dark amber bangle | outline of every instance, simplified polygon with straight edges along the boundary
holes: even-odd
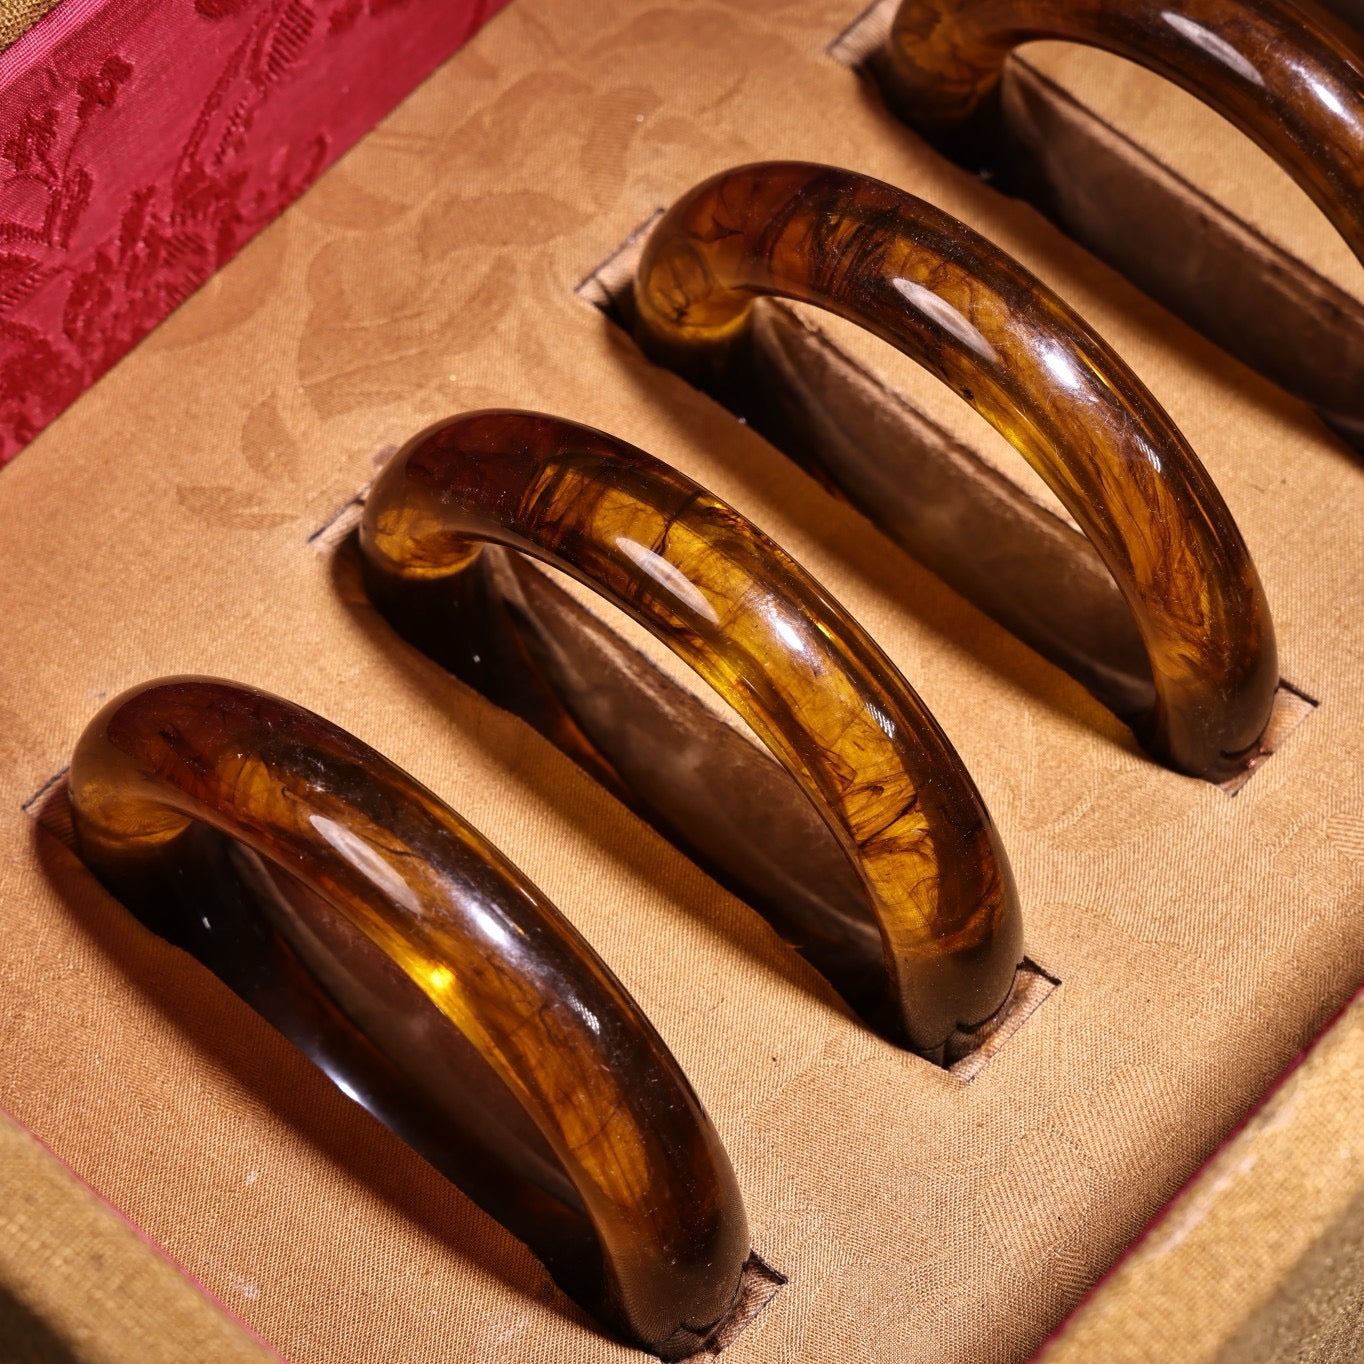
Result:
[[[744,518],[679,472],[608,434],[556,418],[520,412],[483,412],[456,417],[421,433],[393,458],[369,496],[361,535],[371,592],[391,608],[432,580],[470,570],[485,541],[540,559],[584,582],[646,627],[726,699],[802,787],[861,876],[870,915],[881,937],[883,1013],[911,1047],[938,1056],[953,1035],[993,1015],[1008,995],[1021,953],[1020,913],[1008,864],[983,802],[956,753],[910,687],[876,645],[804,570]]]
[[[559,912],[492,846],[426,789],[371,748],[309,711],[258,691],[207,678],[162,680],[129,691],[105,707],[84,732],[71,763],[69,788],[80,855],[106,886],[145,919],[180,937],[175,918],[208,919],[215,880],[249,884],[291,958],[311,972],[326,1027],[340,1014],[452,1118],[449,1151],[519,1176],[504,1203],[534,1249],[556,1251],[555,1276],[628,1338],[670,1358],[693,1353],[732,1305],[749,1244],[745,1215],[731,1166],[712,1125],[669,1051],[623,987]],[[439,1092],[455,1071],[470,1081],[452,1094]]]
[[[1267,723],[1278,676],[1274,636],[1263,589],[1233,519],[1209,477],[1175,425],[1122,360],[1061,300],[1008,256],[951,216],[893,187],[856,173],[803,163],[767,163],[725,171],[688,192],[662,217],[646,244],[636,279],[637,332],[653,357],[705,382],[748,328],[754,299],[771,294],[821,306],[868,328],[947,383],[1004,435],[1050,485],[1102,557],[1133,614],[1151,670],[1155,701],[1133,726],[1154,755],[1183,772],[1215,779],[1237,771],[1254,752]]]
[[[1277,0],[978,0],[904,0],[894,21],[882,77],[888,97],[905,120],[930,132],[962,125],[998,83],[1008,52],[1026,42],[1043,39],[1069,40],[1101,48],[1136,62],[1182,86],[1236,125],[1279,162],[1321,209],[1358,257],[1364,262],[1364,55],[1325,17]]]

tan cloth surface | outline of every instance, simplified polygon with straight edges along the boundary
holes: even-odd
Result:
[[[519,0],[0,476],[0,563],[9,603],[0,649],[0,1099],[286,1355],[304,1361],[636,1359],[591,1331],[523,1250],[345,1100],[207,974],[137,927],[20,808],[58,770],[101,699],[158,673],[200,671],[256,683],[322,711],[419,776],[497,842],[581,927],[658,1024],[717,1121],[745,1191],[757,1249],[792,1280],[732,1351],[734,1360],[1005,1361],[1026,1356],[1200,1163],[1364,975],[1363,625],[1357,608],[1364,472],[1309,414],[1193,336],[1037,218],[942,164],[884,117],[824,47],[857,13],[845,0],[743,0],[705,5]],[[932,707],[976,776],[1009,847],[1026,907],[1028,954],[1063,982],[969,1086],[887,1045],[858,1025],[760,923],[533,734],[399,648],[308,541],[406,435],[447,412],[496,402],[540,407],[603,426],[675,462],[775,535],[874,633]],[[1127,356],[1185,429],[1223,489],[1254,551],[1276,614],[1285,676],[1322,704],[1236,798],[1155,767],[1080,689],[963,604],[719,408],[646,364],[573,287],[658,206],[718,166],[771,155],[852,164],[931,198],[996,238],[1068,295]],[[942,404],[935,382],[916,370],[902,379],[913,403]],[[990,433],[959,404],[947,404],[965,439],[987,446]]]
[[[99,1200],[9,1116],[0,1113],[0,1356],[9,1364],[184,1364],[190,1360],[229,1364],[262,1364],[275,1357],[190,1283],[111,1208]]]
[[[55,7],[59,0],[0,0],[0,50],[10,45],[25,32],[41,17]]]
[[[1040,1356],[1044,1364],[1139,1364],[1154,1359],[1231,1364],[1266,1364],[1290,1360],[1305,1364],[1352,1364],[1364,1357],[1364,1000],[1361,995],[1235,1139],[1230,1141]]]

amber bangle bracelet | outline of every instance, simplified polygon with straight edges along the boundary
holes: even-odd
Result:
[[[1236,125],[1279,162],[1318,205],[1360,260],[1364,262],[1364,58],[1326,18],[1275,0],[987,0],[905,0],[894,19],[883,78],[888,98],[907,122],[931,132],[963,124],[998,83],[1006,57],[1015,47],[1036,39],[1068,40],[1094,46],[1134,61],[1182,86]]]
[[[637,335],[652,357],[702,381],[723,369],[728,351],[749,325],[754,300],[767,294],[823,306],[882,337],[947,384],[1001,432],[1049,484],[1100,554],[1131,610],[1149,662],[1155,691],[1150,713],[1135,719],[1138,735],[1157,757],[1183,772],[1215,779],[1236,771],[1257,751],[1279,678],[1274,637],[1264,592],[1240,534],[1216,488],[1172,421],[1122,360],[1070,308],[1015,261],[957,220],[896,188],[852,172],[802,163],[764,163],[723,172],[686,193],[660,220],[646,243],[636,279]]]
[[[809,575],[741,516],[674,469],[605,433],[555,418],[516,412],[484,412],[457,417],[421,433],[393,458],[370,494],[360,536],[372,593],[391,605],[407,589],[469,569],[486,541],[546,562],[587,584],[651,631],[730,703],[805,791],[860,874],[883,947],[886,1024],[924,1054],[938,1054],[960,1026],[973,1027],[996,1011],[1006,998],[1021,954],[1019,910],[1007,861],[978,791],[937,724],[882,652]]]
[[[694,1352],[731,1306],[749,1247],[746,1219],[731,1167],[710,1121],[665,1045],[617,980],[557,910],[485,840],[427,790],[372,749],[311,712],[258,691],[210,679],[180,678],[147,684],[113,700],[90,724],[74,752],[69,788],[80,855],[106,886],[138,913],[155,919],[195,873],[221,876],[231,862],[205,854],[209,847],[245,850],[274,889],[274,919],[290,951],[314,972],[321,991],[380,1049],[433,1082],[442,1050],[473,1055],[474,1090],[444,1099],[450,1109],[473,1108],[463,1137],[479,1160],[522,1169],[521,1216],[550,1243],[555,1224],[585,1227],[602,1263],[550,1265],[563,1281],[596,1282],[601,1298],[589,1305],[626,1337],[670,1358]],[[425,1020],[410,1029],[400,1015],[405,995],[416,999]],[[198,918],[205,893],[193,892],[177,909]],[[367,952],[384,969],[356,974]]]

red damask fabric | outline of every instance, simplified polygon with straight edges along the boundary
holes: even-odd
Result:
[[[4,463],[276,215],[507,0],[64,0],[0,56],[0,464]]]

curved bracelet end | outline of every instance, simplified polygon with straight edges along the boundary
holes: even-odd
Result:
[[[734,346],[747,334],[752,314],[753,296],[718,288],[680,225],[668,224],[668,234],[655,230],[640,262],[636,278],[634,336],[649,359],[688,378],[700,372],[722,374]]]
[[[451,526],[448,506],[443,508],[436,490],[422,497],[422,478],[409,476],[409,463],[439,441],[442,433],[462,420],[455,416],[430,425],[408,440],[388,461],[366,494],[364,511],[358,532],[366,578],[437,579],[453,576],[471,566],[483,549],[479,541],[463,536]]]
[[[873,58],[875,74],[884,98],[902,120],[918,128],[949,128],[967,121],[997,86],[1008,49],[988,50],[963,33],[957,6],[915,0],[900,6],[884,46]]]

